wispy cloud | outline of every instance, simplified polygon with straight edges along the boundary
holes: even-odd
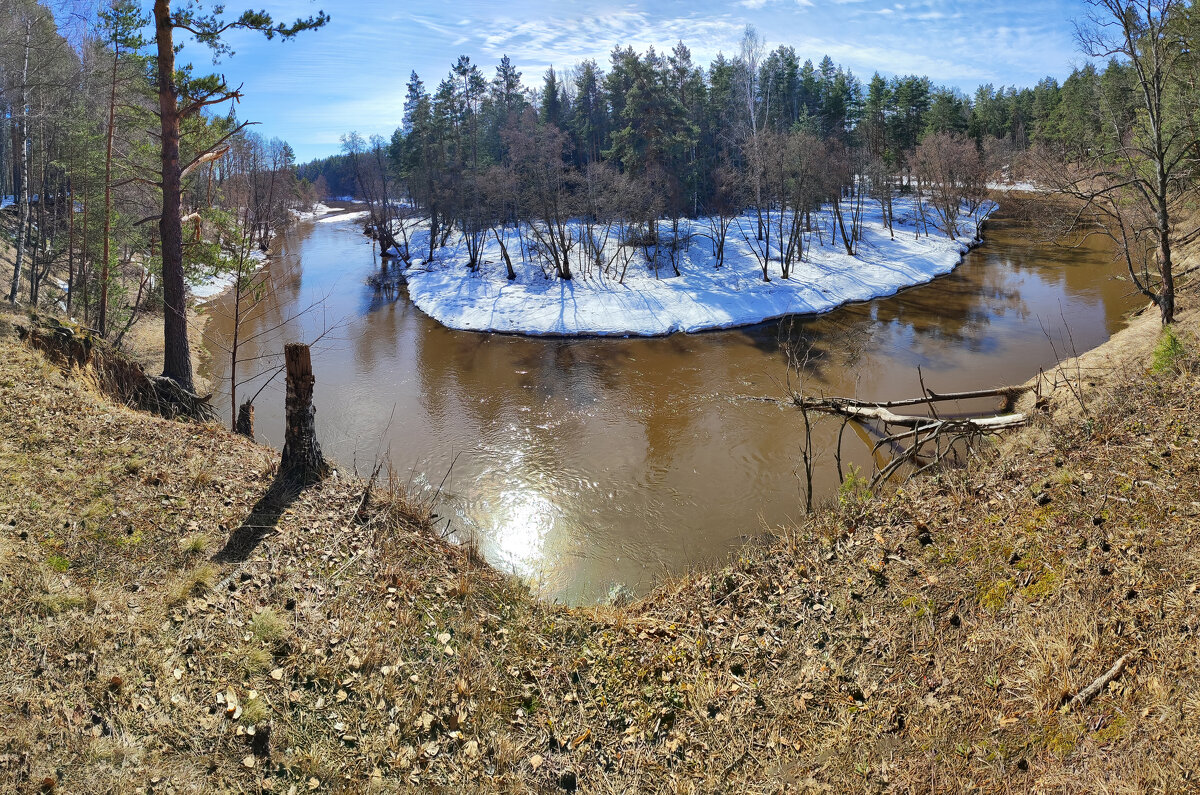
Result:
[[[592,59],[605,64],[613,47],[631,46],[640,51],[655,47],[660,50],[670,48],[681,40],[692,49],[693,57],[706,60],[714,57],[719,50],[734,50],[746,23],[728,15],[679,17],[667,19],[656,18],[643,11],[621,9],[594,14],[534,20],[501,19],[493,32],[483,37],[483,54],[494,60],[507,53],[515,62],[537,69],[553,64],[565,66]]]
[[[866,80],[875,70],[887,74],[917,73],[970,92],[980,83],[1031,85],[1046,74],[1065,77],[1075,57],[1069,19],[1080,12],[1077,0],[992,0],[986,4],[953,0],[629,0],[455,0],[414,0],[400,5],[384,0],[273,0],[268,5],[280,20],[309,15],[323,7],[333,18],[326,28],[284,43],[240,33],[231,38],[238,55],[219,66],[234,83],[245,83],[246,97],[238,111],[240,116],[263,121],[262,133],[288,138],[302,158],[337,150],[337,136],[349,129],[388,135],[401,121],[405,81],[415,69],[430,87],[437,84],[460,53],[469,55],[488,73],[503,54],[509,55],[531,85],[538,85],[547,66],[565,69],[589,58],[606,67],[614,45],[666,50],[682,39],[699,65],[706,65],[720,51],[734,55],[746,24],[754,24],[772,47],[785,43],[816,63],[825,53]],[[200,48],[187,48],[184,55],[204,61]]]

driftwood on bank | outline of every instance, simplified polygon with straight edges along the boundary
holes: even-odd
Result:
[[[889,479],[905,465],[914,465],[914,475],[936,466],[965,447],[968,454],[973,454],[975,441],[982,437],[1020,426],[1028,421],[1027,415],[1013,412],[1018,398],[1033,387],[1018,386],[965,392],[939,393],[927,389],[925,397],[873,402],[841,397],[819,398],[796,395],[793,402],[804,412],[813,411],[837,415],[856,423],[879,422],[884,428],[884,435],[872,448],[871,453],[874,458],[883,447],[893,447],[898,451],[889,462],[878,469],[871,481],[872,487]],[[942,417],[938,413],[936,404],[998,397],[1005,399],[1003,405],[994,411]],[[929,415],[895,413],[892,408],[927,406]],[[893,434],[892,427],[905,429]]]

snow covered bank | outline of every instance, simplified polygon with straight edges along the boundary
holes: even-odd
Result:
[[[348,212],[325,216],[314,219],[319,223],[340,222],[344,221],[361,220],[371,215],[367,210],[358,211]]]
[[[191,283],[190,287],[192,296],[197,300],[202,302],[213,300],[234,286],[236,275],[230,272],[222,272]],[[255,266],[251,272],[257,272],[268,262],[268,255],[260,250],[256,249],[251,251],[248,258],[254,262]]]
[[[754,214],[741,215],[729,230],[723,267],[717,268],[705,220],[688,221],[681,232],[691,234],[691,244],[676,255],[681,276],[676,276],[665,251],[659,255],[657,274],[639,248],[621,281],[619,263],[608,270],[575,266],[576,276],[570,282],[547,276],[532,253],[532,239],[526,231],[523,241],[510,229],[508,246],[518,278],[508,281],[500,249],[494,240],[485,248],[479,273],[468,272],[466,247],[461,240],[438,252],[432,262],[415,261],[406,274],[410,297],[418,307],[444,325],[458,329],[540,335],[652,336],[749,325],[785,315],[826,312],[843,304],[888,295],[952,271],[978,236],[981,223],[996,205],[984,205],[974,217],[962,216],[957,241],[937,231],[930,221],[928,234],[918,236],[914,202],[906,199],[895,202],[895,240],[891,239],[876,202],[866,208],[862,237],[855,257],[847,254],[840,240],[831,236],[831,213],[814,214],[813,222],[824,230],[806,234],[804,261],[795,265],[789,279],[781,279],[777,250],[768,269],[771,281],[765,283],[752,247],[757,223]],[[412,250],[419,253],[428,243],[427,229],[413,234]],[[615,230],[604,249],[604,257],[619,256]]]
[[[998,191],[1003,193],[1014,192],[1045,193],[1048,190],[1030,181],[1020,181],[1016,182],[989,182],[987,186],[989,190]]]
[[[320,202],[315,202],[310,211],[299,211],[294,209],[289,211],[294,219],[298,221],[312,221],[331,213],[337,212],[337,208],[330,207]]]

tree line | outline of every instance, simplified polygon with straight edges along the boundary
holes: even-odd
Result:
[[[1154,228],[1170,227],[1153,209],[1148,227],[1094,226],[1105,207],[1060,183],[1061,176],[1126,175],[1153,166],[1152,102],[1164,103],[1180,134],[1168,137],[1179,168],[1194,163],[1195,18],[1190,4],[1176,0],[1090,0],[1089,14],[1077,23],[1080,50],[1089,57],[1061,83],[1049,76],[1031,87],[979,86],[971,96],[921,76],[873,76],[864,82],[826,56],[815,64],[784,44],[768,51],[758,33],[748,27],[737,54],[700,66],[682,41],[668,52],[615,47],[605,68],[591,59],[563,71],[550,67],[534,90],[506,55],[490,77],[464,54],[432,88],[413,72],[408,82],[402,122],[390,139],[346,136],[343,153],[301,166],[300,173],[336,194],[354,193],[371,201],[373,231],[405,258],[432,257],[453,233],[465,242],[472,270],[488,237],[499,243],[505,260],[510,261],[504,229],[527,230],[547,272],[568,280],[577,267],[605,267],[598,242],[613,234],[673,255],[682,218],[706,218],[718,266],[733,217],[749,209],[757,217],[749,242],[764,270],[785,277],[802,253],[815,209],[828,207],[834,222],[824,231],[854,254],[863,201],[876,201],[890,227],[893,196],[903,193],[917,198],[921,225],[956,236],[960,213],[979,207],[989,180],[1032,178],[1074,202],[1058,237],[1110,232],[1148,296],[1170,290],[1169,251],[1152,241]],[[1136,195],[1148,209],[1155,194],[1185,194],[1182,171]],[[419,215],[430,232],[417,252],[401,219]],[[1173,74],[1147,74],[1145,61],[1156,56]],[[1126,196],[1110,202],[1109,210],[1129,214]],[[408,209],[394,209],[401,196]]]
[[[313,189],[297,178],[292,150],[283,141],[263,139],[231,110],[241,91],[216,75],[198,75],[190,64],[177,64],[179,31],[220,54],[228,51],[221,35],[231,29],[245,29],[286,38],[324,23],[324,14],[287,25],[274,22],[266,13],[249,11],[230,21],[198,4],[156,0],[147,13],[136,0],[113,0],[75,24],[59,25],[49,8],[31,0],[0,0],[0,175],[4,230],[15,254],[15,266],[3,290],[10,303],[55,304],[95,331],[119,343],[127,330],[150,310],[163,313],[166,376],[188,392],[193,390],[192,363],[187,339],[186,284],[189,279],[244,267],[249,250],[265,247],[290,218],[289,210],[312,205]]]

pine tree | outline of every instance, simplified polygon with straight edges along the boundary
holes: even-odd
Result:
[[[186,166],[181,162],[180,145],[183,124],[206,107],[223,103],[239,96],[238,90],[230,88],[223,79],[215,76],[193,78],[176,70],[175,30],[185,30],[217,53],[229,54],[230,48],[220,37],[231,28],[258,31],[270,39],[277,35],[288,40],[301,31],[322,27],[329,19],[323,12],[289,25],[274,22],[266,12],[245,11],[236,21],[226,22],[219,17],[223,7],[217,6],[212,13],[205,14],[196,2],[172,10],[171,0],[155,0],[153,8],[157,50],[156,73],[160,115],[162,208],[159,220],[164,307],[164,377],[172,379],[187,392],[194,392],[190,345],[187,332],[184,242],[181,217],[184,176],[193,168],[213,157],[223,142],[198,155]]]
[[[117,0],[111,8],[100,12],[101,30],[112,49],[109,88],[107,122],[105,129],[104,203],[103,209],[104,227],[102,243],[100,287],[97,327],[102,337],[108,334],[108,314],[110,271],[112,267],[113,207],[112,192],[113,184],[113,146],[117,131],[118,117],[118,91],[120,87],[122,69],[130,61],[135,69],[145,68],[145,60],[139,53],[148,44],[140,32],[149,21],[133,0]]]
[[[541,99],[540,116],[542,123],[553,125],[557,127],[561,126],[563,104],[558,80],[553,65],[545,73]]]

